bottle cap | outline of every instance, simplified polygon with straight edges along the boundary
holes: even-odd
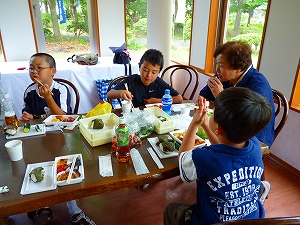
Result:
[[[125,118],[124,117],[120,117],[119,120],[119,124],[125,124]]]
[[[170,94],[170,90],[169,89],[165,89],[165,94]]]
[[[3,98],[4,97],[5,98],[9,98],[9,94],[8,93],[4,94]]]

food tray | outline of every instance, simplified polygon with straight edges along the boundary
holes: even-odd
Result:
[[[48,126],[49,125],[57,125],[70,127],[75,126],[76,122],[77,123],[79,116],[80,115],[50,115],[50,116],[46,118],[43,122],[44,123]],[[66,119],[71,117],[75,120],[71,122],[61,122],[63,121],[57,122],[51,122],[52,120],[56,118],[56,116],[63,116],[63,119]]]
[[[174,123],[174,119],[166,113],[161,109],[157,107],[149,107],[151,108],[146,108],[143,110],[148,111],[152,111],[155,116],[158,117],[162,117],[166,118],[166,121],[162,122],[160,119],[156,118],[155,122],[155,126],[154,131],[158,134],[162,134],[167,133],[171,131],[174,131],[174,127],[175,127]]]
[[[56,189],[57,187],[53,180],[54,162],[55,161],[48,161],[50,162],[45,162],[32,164],[28,164],[26,170],[23,182],[20,193],[21,195],[25,195],[35,193],[47,191]],[[35,168],[40,167],[40,166],[44,168],[45,173],[44,174],[44,179],[43,181],[34,183],[29,177],[29,173]]]
[[[87,118],[79,120],[79,129],[81,133],[92,147],[108,143],[112,141],[112,138],[114,134],[114,128],[119,122],[119,118],[116,114],[112,113],[108,113],[110,114],[105,114],[97,116]],[[103,120],[104,124],[104,128],[99,130],[100,129],[91,129],[92,120],[97,119],[99,119],[98,118]]]
[[[59,160],[62,159],[67,159],[69,167],[71,167],[72,161],[74,157],[78,156],[81,162],[81,165],[80,165],[78,170],[80,174],[80,176],[76,178],[70,179],[70,183],[68,184],[73,184],[80,183],[84,178],[84,169],[82,155],[80,154],[72,154],[74,155],[69,155],[57,157],[55,157],[53,175],[55,185],[56,183],[59,187],[60,186],[68,185],[66,181],[68,180],[57,181],[57,177],[61,174],[63,173],[61,172],[57,173],[57,165]]]
[[[175,130],[177,131],[170,132],[171,137],[179,143],[182,144],[182,143],[183,142],[174,135],[178,133],[185,134],[186,130]],[[206,140],[203,139],[196,135],[195,134],[195,139],[199,139],[202,143],[203,141],[203,143],[193,146],[195,147],[202,147],[207,145],[208,144]]]
[[[152,138],[148,138],[148,140],[150,144],[153,148],[157,154],[161,159],[173,157],[178,156],[178,151],[174,151],[169,153],[165,153],[161,150],[159,146],[156,145],[157,141],[158,143],[158,138],[156,137]]]
[[[32,136],[41,135],[46,133],[45,125],[43,124],[32,124],[30,128],[30,131],[26,133],[25,133],[23,129],[25,128],[23,127],[18,127],[17,132],[16,134],[12,136],[13,135],[8,135],[7,134],[6,139],[13,139],[17,138],[28,137]],[[38,125],[40,127],[41,131],[42,132],[37,132],[35,129],[35,125]]]

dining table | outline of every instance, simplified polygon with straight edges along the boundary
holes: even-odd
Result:
[[[7,186],[10,192],[0,194],[0,224],[8,224],[8,216],[18,214],[65,202],[75,199],[79,199],[108,192],[116,191],[122,189],[133,188],[177,176],[179,175],[178,162],[178,157],[165,158],[160,160],[164,167],[160,170],[146,149],[151,146],[146,138],[142,139],[142,143],[139,147],[135,147],[139,152],[149,171],[149,173],[138,175],[131,160],[127,163],[118,162],[115,155],[111,151],[112,143],[105,144],[93,147],[85,140],[79,129],[75,127],[74,130],[64,130],[48,131],[41,135],[19,138],[23,143],[23,159],[15,162],[11,161],[4,145],[8,141],[3,133],[0,134],[0,144],[1,148],[0,155],[0,169],[1,173],[0,180],[0,186]],[[56,157],[74,154],[82,154],[84,170],[84,179],[79,183],[62,186],[58,186],[53,190],[49,190],[44,192],[21,195],[20,193],[27,165],[37,163],[54,161]],[[111,157],[113,172],[113,176],[103,177],[99,174],[99,156],[104,156],[110,154],[113,156]],[[154,137],[158,135],[154,132],[148,137]],[[36,120],[31,122],[40,124],[41,120]]]

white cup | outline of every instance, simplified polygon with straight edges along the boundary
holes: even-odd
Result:
[[[191,108],[185,105],[182,105],[181,108],[181,114],[186,115],[190,116],[188,115],[190,115],[190,110]]]
[[[23,158],[22,141],[20,140],[14,140],[7,142],[5,145],[6,148],[11,160],[14,161],[18,161],[22,159]]]
[[[123,113],[127,113],[131,112],[131,103],[132,102],[128,101],[125,100],[121,102],[122,104],[122,109]]]

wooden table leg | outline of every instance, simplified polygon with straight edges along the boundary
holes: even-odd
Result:
[[[8,221],[8,217],[1,217],[0,220],[0,225],[9,225]]]

